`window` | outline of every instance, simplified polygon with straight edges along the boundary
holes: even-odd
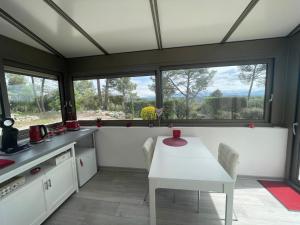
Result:
[[[50,124],[62,121],[61,108],[59,89],[59,85],[57,80],[33,76],[16,73],[6,71],[5,76],[6,82],[10,107],[11,116],[15,121],[15,127],[19,129],[27,129],[31,125],[46,124]]]
[[[265,101],[267,69],[267,64],[253,64],[251,65],[246,65],[200,68],[166,70],[162,71],[162,82],[163,104],[165,110],[164,119],[181,119],[224,120],[263,120],[265,113]]]
[[[142,76],[126,76],[118,78],[113,78],[85,80],[77,80],[73,82],[74,86],[75,99],[77,116],[77,120],[94,120],[99,117],[103,120],[140,120],[140,112],[143,107],[150,105],[155,105],[156,100],[155,89],[155,75],[144,75]]]

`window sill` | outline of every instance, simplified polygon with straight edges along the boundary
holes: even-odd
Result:
[[[177,126],[183,127],[181,126],[188,127],[248,127],[249,125],[249,121],[201,121],[197,120],[197,121],[193,120],[185,121],[174,121],[168,120],[170,121],[161,121],[160,126],[159,126],[158,121],[154,121],[153,127],[170,127],[179,127]],[[124,127],[131,126],[136,127],[134,126],[141,127],[149,127],[148,122],[149,121],[139,120],[105,120],[103,121],[102,122],[102,126],[109,126]],[[262,121],[253,121],[255,127],[274,127],[274,124],[268,122]],[[79,120],[80,125],[83,126],[96,126],[96,120]],[[285,126],[280,126],[276,125],[276,127],[283,127]]]

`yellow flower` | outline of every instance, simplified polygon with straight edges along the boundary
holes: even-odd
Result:
[[[148,106],[143,108],[142,109],[140,115],[143,120],[155,120],[157,118],[156,111],[156,107],[152,106]]]

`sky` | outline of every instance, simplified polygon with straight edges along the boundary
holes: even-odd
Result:
[[[218,89],[226,96],[236,96],[247,95],[249,88],[249,84],[246,84],[240,81],[239,76],[239,70],[237,66],[227,66],[223,67],[213,67],[209,68],[209,71],[215,70],[216,72],[212,81],[204,92],[200,93],[200,96],[204,96],[208,95],[217,89]],[[153,82],[149,77],[133,77],[131,81],[137,84],[137,92],[140,97],[155,97],[154,93],[149,89],[149,85]],[[255,82],[252,89],[252,96],[256,95],[257,96],[263,96],[265,91],[265,87],[263,85],[259,85]]]
[[[212,80],[206,90],[199,93],[199,96],[207,96],[218,88],[222,92],[224,96],[246,96],[248,92],[249,88],[249,84],[246,84],[240,81],[239,76],[239,71],[238,66],[226,66],[224,67],[213,67],[209,68],[209,71],[215,70],[216,72]],[[149,85],[151,85],[153,81],[152,82],[151,76],[147,76],[147,74],[142,74],[146,76],[135,77],[131,77],[131,82],[132,82],[138,85],[135,91],[140,98],[154,98],[156,93],[149,89]],[[252,96],[263,96],[265,91],[264,85],[259,85],[255,82],[252,89]],[[101,86],[103,87],[105,84],[105,80],[101,80]],[[96,90],[96,80],[93,81]],[[112,94],[117,94],[116,92]]]
[[[246,84],[240,81],[239,76],[240,72],[238,68],[238,66],[228,66],[224,67],[215,67],[209,68],[209,71],[215,70],[216,72],[212,82],[207,89],[207,92],[210,93],[217,89],[218,89],[225,95],[238,95],[238,96],[247,94],[249,89],[250,84]],[[252,95],[264,95],[265,89],[264,85],[260,85],[259,86],[257,82],[254,82],[254,84],[252,88]]]

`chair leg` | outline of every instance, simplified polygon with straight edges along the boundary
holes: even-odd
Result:
[[[146,202],[148,195],[149,191],[147,190],[144,197],[144,202]]]
[[[234,209],[233,208],[233,212],[235,219],[234,217],[233,221],[238,221],[238,218]]]
[[[200,190],[198,190],[197,197],[198,198],[197,201],[197,213],[201,212],[200,211]]]

